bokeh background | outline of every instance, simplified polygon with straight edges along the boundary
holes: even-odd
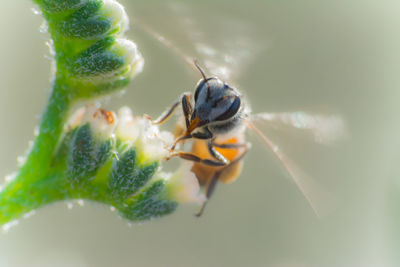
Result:
[[[254,146],[247,157],[241,179],[228,186],[219,186],[203,217],[199,219],[192,217],[199,207],[182,204],[176,213],[162,219],[130,226],[107,207],[91,203],[69,209],[65,202],[42,208],[30,219],[21,219],[18,225],[5,234],[0,234],[0,266],[250,266],[400,266],[398,239],[400,193],[399,188],[400,166],[400,107],[398,103],[400,98],[400,1],[367,1],[258,1],[144,1],[122,0],[133,24],[127,35],[137,43],[146,60],[144,71],[132,83],[125,94],[105,101],[105,107],[112,108],[128,105],[138,114],[147,113],[156,116],[182,92],[192,89],[199,77],[172,52],[134,25],[136,19],[151,26],[192,56],[193,39],[204,44],[221,48],[228,39],[231,47],[224,51],[234,58],[246,59],[239,65],[233,65],[237,74],[233,82],[245,92],[255,112],[266,111],[270,112],[303,110],[313,112],[330,112],[342,115],[347,125],[348,135],[330,148],[314,145],[306,136],[287,133],[278,136],[282,149],[319,183],[321,207],[328,196],[331,204],[324,217],[317,218],[297,188],[274,157],[252,139]],[[38,32],[43,18],[33,14],[31,1],[2,1],[0,12],[0,177],[17,170],[17,157],[24,153],[48,96],[50,61],[46,57],[49,53],[45,43],[48,35]]]

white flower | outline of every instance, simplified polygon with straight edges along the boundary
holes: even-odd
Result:
[[[116,127],[115,132],[116,136],[124,142],[134,143],[138,137],[140,133],[140,131],[137,126],[137,118],[133,118],[132,112],[130,108],[125,106],[125,107],[120,108],[117,114],[118,114],[118,123]]]
[[[82,107],[73,112],[73,113],[68,120],[67,125],[67,127],[71,129],[75,128],[80,125],[81,125],[82,120],[83,116],[84,115],[86,111],[86,107]]]
[[[94,136],[102,140],[105,140],[111,137],[114,131],[114,129],[117,124],[117,117],[113,111],[109,111],[101,108],[96,104],[89,104],[84,107],[77,110],[71,117],[68,124],[70,128],[74,128],[79,125],[83,125],[89,123],[91,129]]]
[[[160,131],[158,126],[152,124],[150,120],[142,117],[133,117],[131,110],[127,107],[123,107],[118,111],[119,122],[116,128],[116,137],[124,142],[134,144],[141,154],[145,162],[146,161],[158,161],[168,156],[169,152],[168,148],[173,142],[173,135],[167,131]]]
[[[152,125],[148,119],[142,118],[137,121],[142,130],[141,138],[137,144],[143,149],[143,153],[148,157],[154,160],[160,160],[168,156],[170,152],[168,148],[170,147],[174,140],[173,136],[170,132],[164,131],[160,131],[158,126]]]
[[[203,204],[206,200],[206,196],[201,192],[200,187],[198,180],[194,174],[191,170],[193,164],[189,162],[184,161],[179,169],[174,173],[167,178],[166,179],[169,185],[169,190],[172,198],[181,203],[194,203]]]

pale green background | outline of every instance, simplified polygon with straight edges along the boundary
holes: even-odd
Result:
[[[68,210],[65,202],[46,207],[30,218],[20,220],[19,225],[6,234],[0,234],[0,266],[277,266],[399,266],[396,229],[400,224],[396,215],[400,203],[398,181],[400,174],[400,105],[400,1],[259,1],[199,1],[185,2],[186,7],[193,12],[193,20],[207,33],[219,16],[250,25],[251,31],[246,32],[260,49],[256,57],[251,60],[237,81],[248,96],[255,111],[327,110],[341,114],[347,121],[349,136],[330,149],[313,146],[308,139],[296,139],[294,135],[283,136],[283,148],[332,195],[334,207],[323,219],[317,219],[302,196],[275,159],[256,144],[249,153],[242,176],[236,183],[228,186],[219,186],[202,219],[196,219],[192,216],[197,210],[196,206],[181,206],[176,213],[163,219],[130,227],[107,207],[90,203]],[[38,33],[42,18],[33,14],[31,1],[2,1],[0,11],[0,177],[16,170],[16,158],[24,153],[49,92],[49,61],[45,57],[49,49],[44,45],[47,35]],[[138,113],[158,114],[182,92],[191,89],[199,77],[188,69],[175,55],[148,36],[132,27],[128,34],[138,45],[146,60],[144,72],[133,81],[124,97],[115,97],[105,105],[112,108],[129,105]],[[128,14],[134,19],[135,14],[188,51],[191,45],[175,25],[181,18],[172,15],[167,7],[170,1],[124,1]],[[241,29],[230,28],[205,38],[204,43],[218,43],[218,38],[243,33]]]

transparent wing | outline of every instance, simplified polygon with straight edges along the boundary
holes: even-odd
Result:
[[[188,5],[181,2],[169,3],[169,7],[179,20],[181,27],[192,42],[195,50],[194,53],[205,66],[209,72],[208,75],[217,76],[224,80],[229,81],[238,80],[239,76],[262,48],[261,44],[255,40],[257,35],[253,31],[254,27],[247,21],[241,20],[228,14],[223,14],[220,10],[217,12],[208,7],[203,10],[199,5],[195,9]]]
[[[327,145],[332,145],[338,140],[346,136],[346,129],[345,124],[341,116],[337,115],[310,114],[305,112],[293,112],[271,113],[265,113],[252,114],[251,120],[255,123],[264,127],[280,130],[291,131],[295,130],[298,133],[300,129],[307,134],[309,134],[316,143]]]
[[[259,138],[281,163],[287,173],[292,179],[303,195],[317,216],[322,217],[331,211],[334,205],[334,201],[332,194],[323,189],[312,177],[305,172],[288,156],[283,152],[280,146],[275,143],[263,132],[260,129],[257,125],[260,121],[260,114],[252,118],[246,120],[249,126],[249,129],[256,134]],[[289,125],[296,127],[297,124],[290,122],[285,119],[283,122]],[[302,126],[306,129],[311,129],[312,127],[309,128]],[[265,117],[267,113],[266,113],[261,116]],[[273,121],[272,119],[266,121]]]
[[[197,69],[194,67],[193,60],[198,59],[201,66],[205,68],[207,76],[216,76],[226,81],[232,82],[238,80],[239,76],[248,66],[263,46],[251,37],[256,37],[257,33],[252,33],[254,28],[247,22],[239,20],[212,10],[199,7],[193,8],[193,4],[170,2],[164,4],[167,12],[163,12],[162,22],[164,20],[164,25],[157,25],[157,21],[148,22],[138,14],[135,20],[135,24],[148,33],[178,56],[193,69],[198,73]],[[170,28],[162,27],[166,24],[170,25]],[[204,14],[208,14],[206,20]]]

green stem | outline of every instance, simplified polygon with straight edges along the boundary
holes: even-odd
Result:
[[[42,173],[47,173],[49,166],[43,166],[44,162],[49,163],[52,157],[61,135],[63,131],[64,124],[68,116],[70,102],[65,84],[62,78],[57,78],[54,82],[53,90],[48,102],[48,105],[42,118],[39,130],[39,134],[36,139],[33,147],[27,158],[26,162],[21,169],[19,176],[24,176],[26,181],[28,174],[32,180],[34,178]],[[40,173],[34,173],[33,170],[37,170]]]
[[[39,135],[38,135],[32,148],[24,164],[21,168],[16,178],[5,187],[0,193],[0,224],[5,223],[10,220],[17,218],[20,214],[31,210],[35,208],[37,203],[41,203],[38,200],[30,202],[30,198],[34,196],[42,198],[42,202],[46,200],[46,193],[42,196],[35,191],[35,188],[43,182],[49,174],[51,167],[51,159],[55,151],[61,136],[66,119],[69,111],[70,101],[67,92],[68,89],[64,80],[62,77],[57,77],[53,84],[53,89],[47,107],[41,120]]]
[[[16,181],[12,183],[3,190],[0,200],[0,224],[4,224],[18,218],[22,215],[38,208],[48,203],[63,199],[70,193],[64,190],[65,188],[62,183],[65,183],[65,178],[64,181],[57,176],[53,177],[41,177],[41,179],[28,185],[23,181]],[[25,184],[22,186],[21,182]]]
[[[112,200],[97,192],[106,192],[104,185],[97,183],[90,184],[90,190],[88,190],[84,187],[73,187],[71,183],[66,179],[64,171],[60,170],[56,170],[51,172],[50,172],[48,176],[41,177],[36,181],[29,184],[25,184],[21,187],[16,183],[10,184],[6,195],[0,199],[0,225],[21,217],[23,215],[46,205],[58,201],[70,199],[87,199],[110,204]]]
[[[26,182],[36,180],[39,176],[46,175],[49,171],[51,159],[58,143],[63,130],[64,124],[68,116],[70,102],[65,84],[62,78],[57,78],[54,82],[53,90],[48,102],[48,105],[42,117],[38,135],[25,163],[18,174],[17,179],[22,179]]]

